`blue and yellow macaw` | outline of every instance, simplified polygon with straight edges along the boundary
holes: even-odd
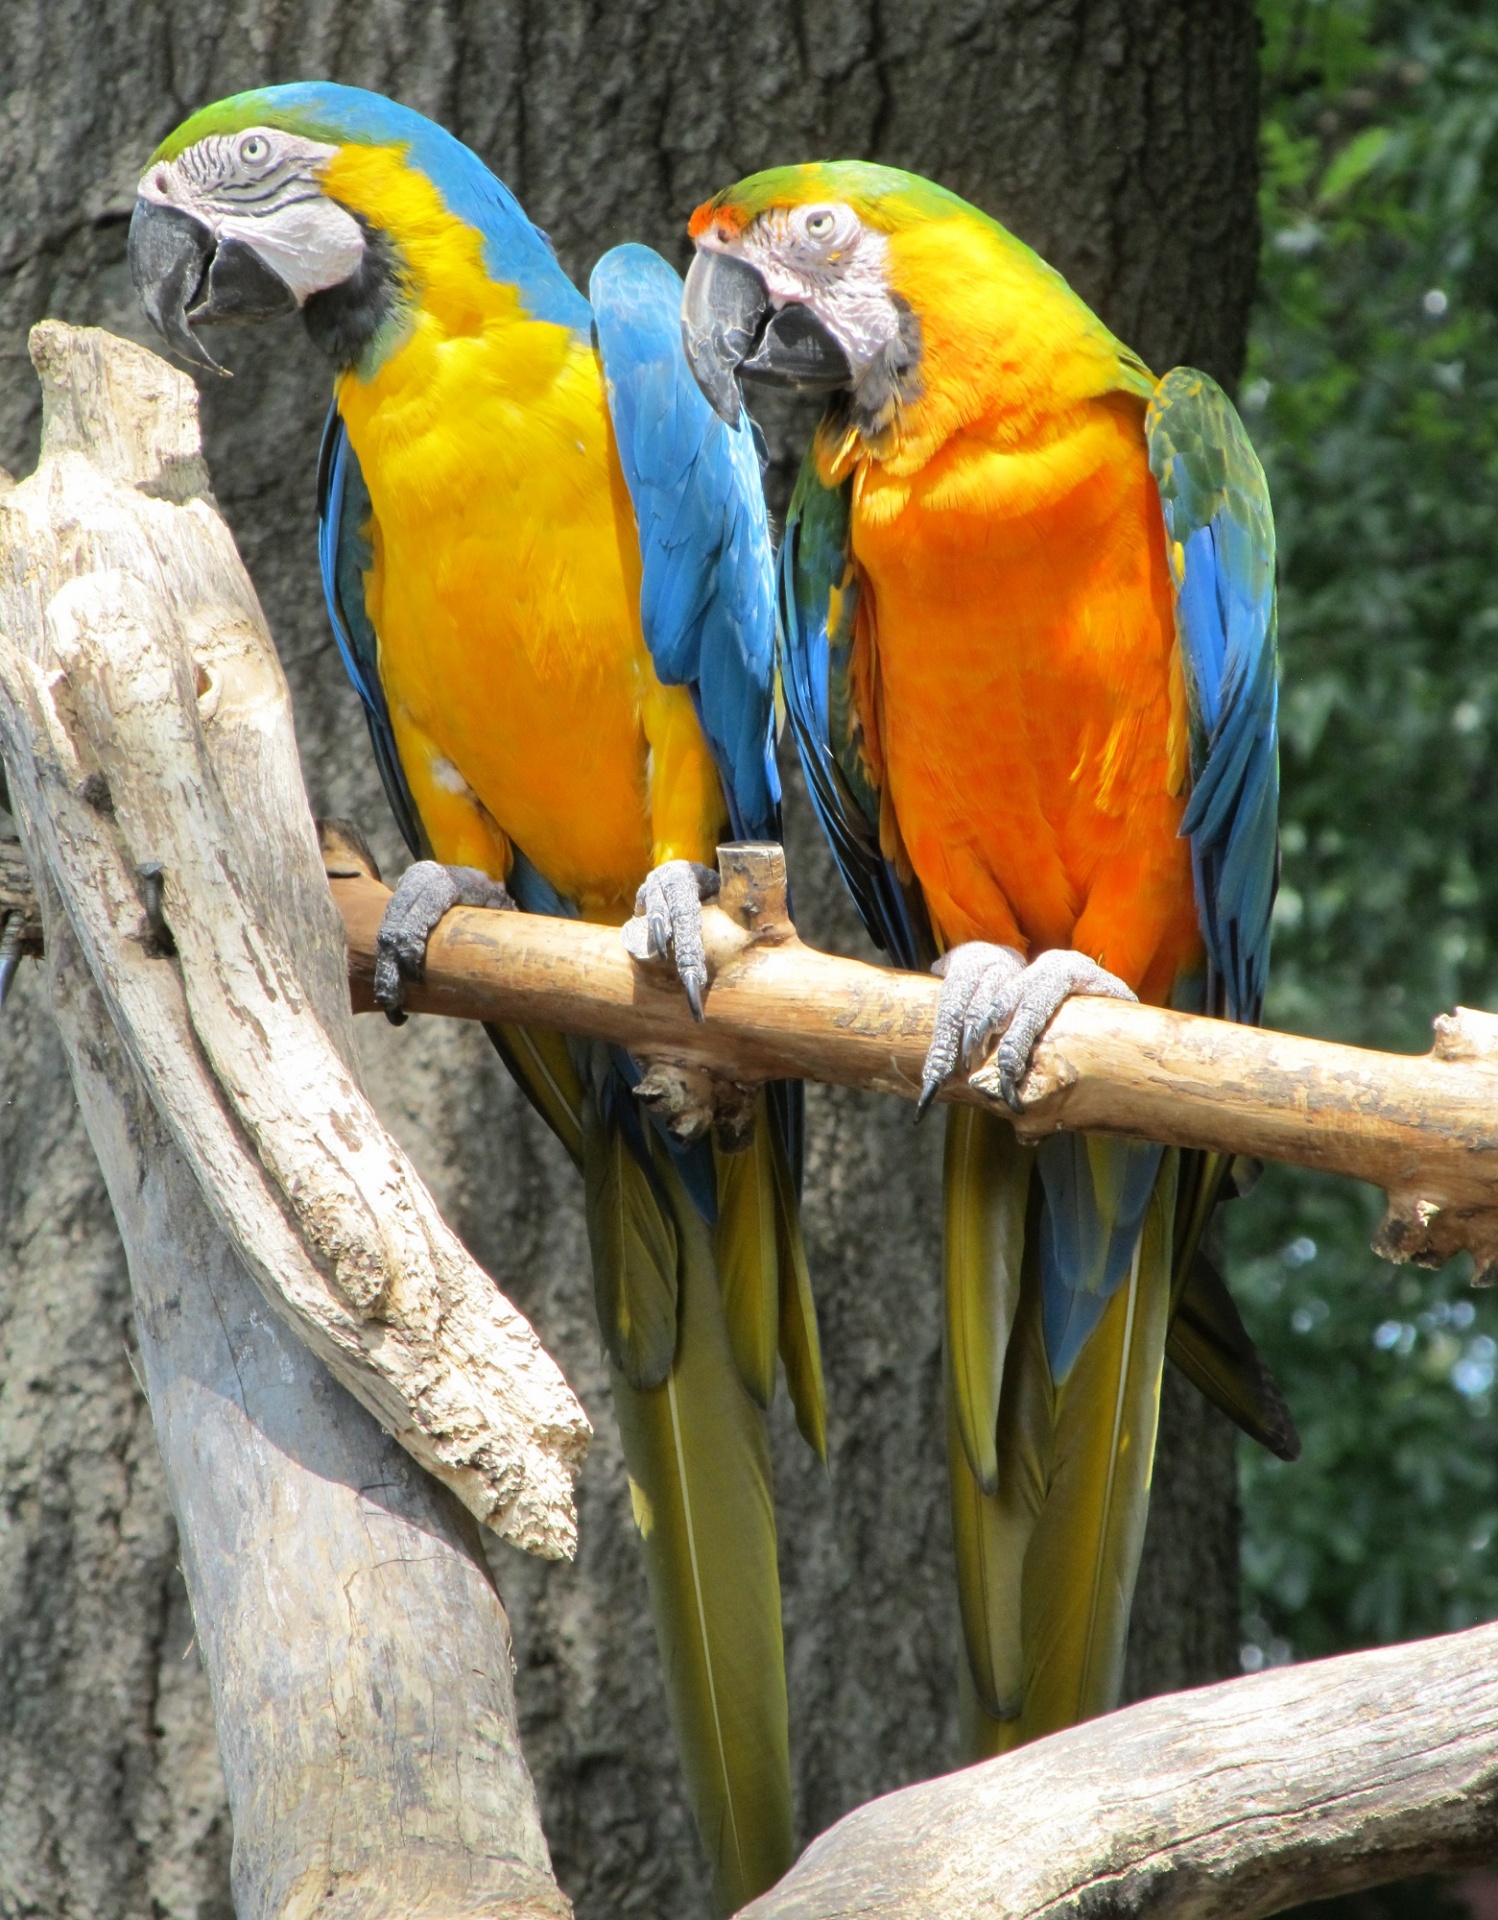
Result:
[[[1256,1022],[1262,1002],[1278,859],[1274,543],[1265,477],[1229,400],[1207,376],[1182,368],[1157,380],[1035,253],[941,186],[884,167],[840,163],[773,169],[728,189],[696,210],[683,324],[694,371],[726,421],[738,420],[740,375],[825,391],[830,397],[792,503],[779,565],[785,693],[812,798],[871,934],[903,966],[935,966],[944,976],[921,1104],[997,1042],[997,1084],[1013,1105],[1036,1039],[1069,993],[1138,997]],[[1146,1513],[1165,1351],[1253,1434],[1293,1457],[1294,1428],[1200,1242],[1225,1170],[1220,1157],[1066,1133],[1023,1147],[1003,1121],[965,1105],[950,1112],[945,1173],[946,1384],[952,1510],[974,1751],[995,1751],[1116,1705]]]
[[[386,792],[417,862],[398,886],[382,931],[376,994],[393,1013],[440,914],[458,900],[630,925],[632,952],[674,959],[695,1011],[706,985],[699,920],[721,838],[779,838],[779,788],[773,750],[773,570],[754,438],[716,418],[694,384],[680,347],[680,279],[649,249],[624,245],[603,256],[583,298],[508,190],[457,140],[419,115],[373,94],[324,83],[243,93],[197,112],[161,145],[142,178],[131,234],[131,269],[152,321],[187,358],[211,365],[201,329],[296,310],[333,365],[335,390],[320,466],[321,564],[337,641],[364,708]],[[640,1069],[620,1050],[507,1027],[493,1035],[512,1071],[582,1169],[599,1312],[678,1745],[721,1908],[733,1911],[780,1876],[791,1856],[785,1685],[770,1471],[763,1417],[780,1352],[803,1433],[826,1450],[818,1336],[798,1224],[799,1105],[786,1088],[761,1096],[748,1144],[674,1139],[634,1097]]]

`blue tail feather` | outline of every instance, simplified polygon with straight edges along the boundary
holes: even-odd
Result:
[[[1062,1384],[1130,1266],[1164,1151],[1158,1145],[1061,1132],[1046,1139],[1036,1152],[1043,1193],[1040,1247],[1046,1349],[1055,1382]]]

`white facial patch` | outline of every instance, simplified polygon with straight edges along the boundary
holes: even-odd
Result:
[[[252,128],[235,135],[208,135],[171,162],[158,162],[148,169],[137,188],[141,198],[191,214],[221,241],[232,239],[249,246],[290,289],[300,307],[312,294],[340,284],[357,270],[365,250],[364,232],[355,217],[321,190],[321,171],[338,149],[272,128]]]
[[[898,341],[901,320],[887,281],[888,240],[884,234],[864,226],[853,209],[839,202],[787,209],[771,208],[749,227],[735,251],[756,270],[777,306],[794,302],[806,306],[845,353],[856,379]]]

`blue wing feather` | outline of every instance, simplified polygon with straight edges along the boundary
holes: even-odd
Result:
[[[1277,867],[1278,768],[1273,525],[1264,475],[1235,411],[1216,383],[1189,369],[1176,369],[1159,384],[1145,419],[1149,456],[1164,512],[1190,718],[1191,791],[1180,828],[1190,842],[1198,916],[1208,957],[1206,1008],[1235,1020],[1258,1022],[1265,988]],[[1041,1254],[1047,1347],[1056,1379],[1063,1380],[1127,1269],[1160,1164],[1159,1148],[1062,1134],[1043,1142],[1037,1157],[1045,1198]]]
[[[642,245],[616,247],[599,261],[590,279],[595,339],[605,376],[616,443],[636,517],[642,568],[640,607],[643,634],[659,679],[688,688],[720,775],[735,838],[779,840],[781,789],[775,755],[774,569],[757,443],[747,416],[732,430],[708,406],[686,364],[680,333],[681,280],[661,257]],[[801,1178],[804,1090],[799,1083],[777,1083],[771,1090],[775,1119],[798,1186]],[[712,1218],[712,1158],[707,1148],[684,1149],[664,1135],[701,1211]]]
[[[689,689],[722,777],[735,837],[778,839],[780,788],[774,753],[773,559],[755,442],[747,422],[732,430],[711,410],[692,378],[680,343],[681,280],[661,257],[642,245],[613,248],[594,268],[589,290],[618,451],[636,516],[642,564],[641,615],[644,637],[660,679]]]
[[[1257,1022],[1261,1013],[1269,959],[1270,923],[1278,873],[1278,784],[1275,553],[1273,524],[1265,476],[1236,412],[1222,390],[1205,375],[1180,367],[1161,381],[1145,419],[1150,463],[1159,489],[1176,592],[1176,617],[1190,709],[1192,790],[1180,830],[1190,839],[1198,911],[1209,962],[1208,1007],[1238,1021]]]
[[[879,830],[880,799],[860,755],[850,687],[853,620],[858,590],[848,559],[849,488],[828,489],[820,483],[812,452],[808,452],[791,504],[779,558],[777,604],[781,670],[787,710],[813,807],[870,937],[902,967],[923,969],[935,958],[935,945],[918,883],[904,880],[881,852]]]
[[[363,577],[371,563],[371,548],[366,532],[373,512],[357,459],[335,405],[329,414],[321,442],[318,475],[319,561],[326,604],[340,656],[362,703],[382,783],[401,832],[413,854],[421,858],[427,846],[413,799],[400,764],[378,668],[378,641],[365,606]]]

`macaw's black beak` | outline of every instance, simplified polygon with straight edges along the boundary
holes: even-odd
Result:
[[[184,359],[219,373],[227,372],[206,350],[193,330],[204,324],[257,321],[296,310],[295,295],[247,243],[231,238],[220,243],[206,225],[184,210],[138,198],[130,226],[128,254],[132,279],[147,314],[158,332]]]
[[[741,377],[771,381],[813,393],[850,387],[853,374],[843,350],[805,305],[792,303],[776,308],[758,274],[748,264],[718,252],[698,251],[687,276],[682,307],[683,342],[687,359],[701,391],[717,413],[732,427],[739,419]]]

